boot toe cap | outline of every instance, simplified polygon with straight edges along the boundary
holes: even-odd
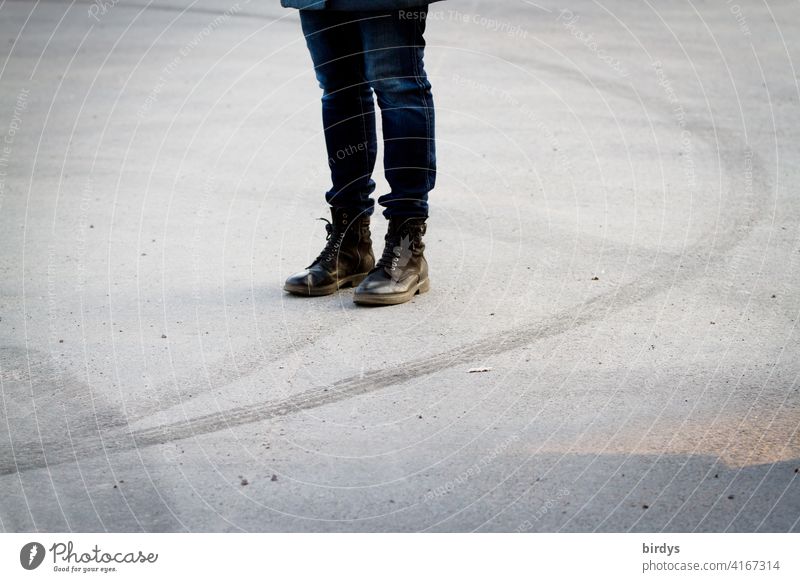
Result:
[[[286,281],[284,285],[284,290],[291,293],[310,296],[327,294],[335,289],[335,282],[325,273],[312,268],[301,271],[290,276]]]
[[[385,271],[377,271],[372,273],[365,279],[361,283],[356,290],[356,294],[381,295],[391,295],[403,291],[410,286],[408,282],[402,280],[398,281],[389,276]]]
[[[314,279],[313,273],[307,269],[296,273],[287,278],[285,284],[287,286],[293,287],[304,286],[313,286],[315,282]]]

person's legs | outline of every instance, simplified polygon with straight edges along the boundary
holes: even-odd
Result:
[[[379,198],[386,217],[426,217],[428,213],[428,193],[435,185],[436,167],[434,123],[434,107],[430,84],[425,73],[423,61],[425,42],[423,36],[426,22],[427,6],[413,12],[397,11],[366,13],[370,17],[359,19],[363,47],[366,78],[376,93],[381,112],[384,141],[384,158],[385,174],[392,192]]]
[[[330,294],[342,286],[359,284],[353,299],[358,303],[373,305],[391,305],[405,302],[429,289],[428,266],[423,254],[429,193],[434,187],[436,170],[433,99],[423,64],[426,8],[415,13],[395,11],[367,12],[301,11],[301,20],[318,79],[323,89],[323,118],[333,186],[326,199],[332,206],[332,223],[328,227],[328,245],[310,267],[290,277],[284,287],[288,292],[304,295]],[[374,206],[369,196],[376,186],[371,178],[376,156],[375,123],[371,89],[377,94],[382,116],[385,174],[392,192],[378,199],[389,222],[384,251],[379,261],[374,261],[369,233],[369,216]]]
[[[376,186],[371,177],[374,168],[377,149],[375,119],[372,91],[365,78],[363,50],[359,24],[359,13],[345,12],[301,10],[300,15],[303,32],[314,64],[316,76],[323,90],[322,113],[325,138],[332,181],[332,189],[326,193],[326,199],[333,208],[345,208],[368,215],[373,213],[374,203],[370,197]]]

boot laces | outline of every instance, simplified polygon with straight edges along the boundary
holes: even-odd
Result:
[[[398,271],[407,265],[413,255],[413,242],[409,234],[407,232],[402,236],[398,235],[392,236],[387,235],[385,247],[382,255],[375,265],[375,269],[383,269],[393,273],[398,273]]]
[[[321,252],[311,265],[322,264],[329,267],[335,266],[335,261],[346,233],[346,231],[337,232],[332,223],[325,218],[318,218],[326,223],[325,227],[327,234],[326,239],[327,243]]]

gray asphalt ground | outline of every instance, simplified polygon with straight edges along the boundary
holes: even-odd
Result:
[[[800,308],[800,82],[800,5],[796,2],[460,1],[436,4],[429,19],[427,63],[437,105],[439,174],[427,239],[433,289],[404,307],[358,309],[349,290],[313,301],[286,296],[281,281],[313,259],[324,241],[322,193],[328,186],[316,84],[295,13],[270,0],[67,2],[0,1],[0,388],[0,529],[10,531],[800,531],[800,418],[798,312]],[[376,215],[373,238],[381,240],[386,223]]]

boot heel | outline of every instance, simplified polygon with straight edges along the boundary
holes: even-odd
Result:
[[[430,289],[430,282],[428,277],[424,281],[419,284],[418,291],[416,291],[420,294],[428,292]]]

